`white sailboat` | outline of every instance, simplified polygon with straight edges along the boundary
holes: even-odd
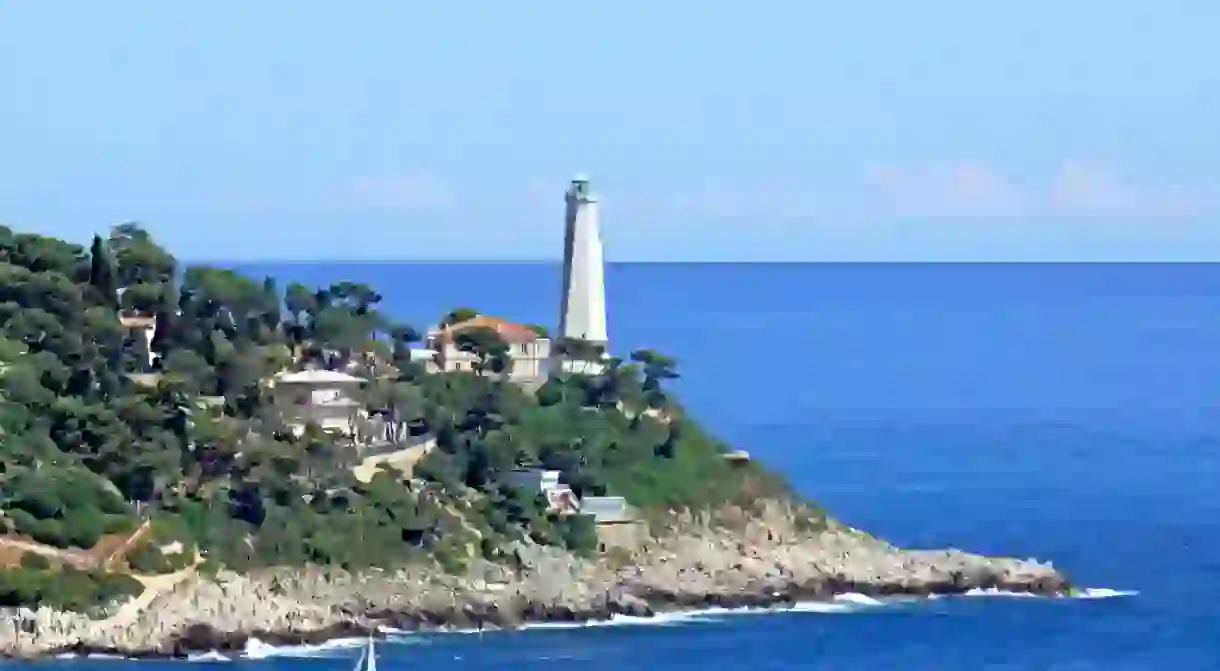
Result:
[[[376,671],[376,662],[374,645],[372,636],[370,634],[360,657],[353,671]]]

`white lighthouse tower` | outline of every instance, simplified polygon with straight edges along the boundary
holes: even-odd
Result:
[[[582,341],[604,353],[608,343],[607,321],[605,299],[603,251],[599,227],[600,209],[598,199],[591,189],[587,177],[579,174],[571,183],[565,195],[566,209],[562,297],[560,311],[559,337],[568,341]],[[601,363],[586,356],[573,356],[577,352],[569,352],[564,358],[564,369],[591,373],[600,371]]]

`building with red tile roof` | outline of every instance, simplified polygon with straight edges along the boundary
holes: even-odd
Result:
[[[551,340],[540,329],[488,315],[479,315],[454,324],[444,324],[427,333],[426,346],[432,353],[432,364],[435,372],[477,371],[478,358],[475,354],[461,350],[456,340],[459,334],[477,329],[488,329],[497,333],[508,346],[509,366],[505,372],[509,378],[521,380],[534,380],[543,379],[549,374],[551,354]]]

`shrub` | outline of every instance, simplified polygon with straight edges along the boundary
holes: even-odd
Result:
[[[36,571],[44,571],[51,568],[51,563],[45,556],[32,552],[27,552],[22,555],[20,562],[20,567]]]
[[[83,548],[91,548],[100,540],[105,528],[105,521],[100,512],[95,508],[83,508],[70,511],[63,520],[63,532],[67,540],[73,545]]]
[[[186,568],[191,565],[194,559],[190,553],[186,552],[177,552],[165,556],[167,562],[171,571],[178,571]]]
[[[448,545],[442,544],[434,549],[433,553],[434,557],[443,570],[447,573],[453,575],[460,575],[466,572],[467,568],[464,553],[458,548]]]
[[[69,548],[71,544],[66,535],[60,522],[53,519],[39,519],[34,522],[30,535],[38,542],[62,548]]]
[[[124,597],[136,596],[142,592],[144,587],[137,579],[125,574],[113,574],[101,573],[92,575],[97,585],[97,589],[94,600],[100,605],[112,602]]]
[[[33,536],[38,525],[38,520],[30,513],[23,509],[15,508],[6,511],[6,515],[12,524],[13,530],[20,534],[29,536]]]
[[[25,568],[0,569],[0,605],[11,606],[35,605],[39,602],[44,585],[47,581],[44,572]]]
[[[63,509],[63,504],[51,489],[38,488],[30,490],[21,491],[11,506],[26,511],[34,517],[40,519],[49,519],[54,517]],[[30,487],[38,487],[31,483]]]
[[[207,578],[215,578],[221,569],[220,563],[213,559],[207,559],[202,562],[198,568],[198,574]]]
[[[560,519],[557,525],[564,545],[568,550],[583,554],[593,553],[598,546],[598,539],[595,522],[590,515],[567,515]]]
[[[605,556],[607,564],[617,570],[630,566],[636,561],[631,552],[625,548],[619,547],[611,547],[606,550]]]
[[[91,611],[123,597],[139,594],[143,587],[140,582],[128,576],[78,571],[70,568],[57,572],[23,567],[0,569],[0,606],[31,606],[46,605],[60,610]]]
[[[137,526],[136,521],[127,515],[110,513],[103,514],[103,530],[105,534],[128,534],[134,531]]]
[[[168,573],[175,570],[160,548],[148,543],[142,543],[126,555],[128,565],[135,571],[141,573]]]
[[[102,490],[97,497],[97,507],[104,513],[108,515],[119,516],[130,519],[132,514],[131,508],[121,497],[116,495],[111,491]]]

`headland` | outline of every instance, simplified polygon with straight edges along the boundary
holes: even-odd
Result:
[[[249,637],[275,643],[313,642],[382,627],[511,627],[533,621],[574,621],[712,606],[770,606],[853,593],[881,596],[951,594],[989,588],[1057,596],[1071,590],[1063,574],[1038,561],[982,557],[952,550],[906,551],[837,522],[744,452],[713,438],[690,416],[670,387],[679,373],[676,359],[646,348],[617,359],[606,341],[597,220],[580,203],[596,203],[574,182],[570,196],[564,303],[558,333],[457,307],[423,332],[381,313],[377,289],[350,281],[319,288],[248,278],[224,267],[179,268],[177,260],[138,225],[118,226],[86,248],[49,237],[0,230],[0,654],[25,658],[70,651],[164,656],[242,648]]]

